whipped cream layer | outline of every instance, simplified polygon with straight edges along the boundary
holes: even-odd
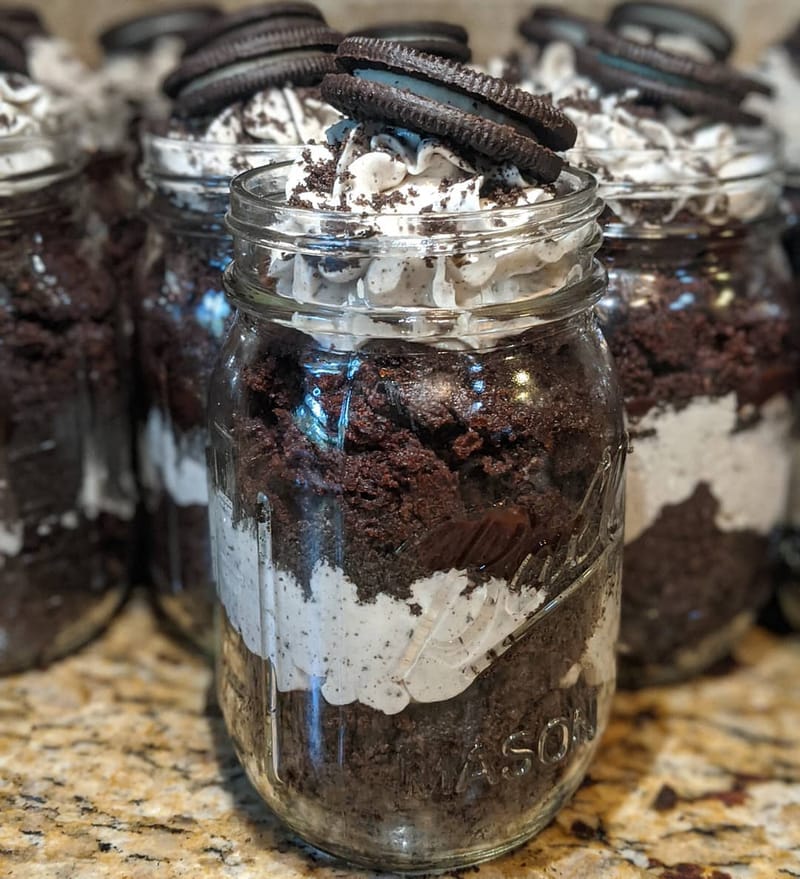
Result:
[[[206,430],[200,427],[184,433],[177,432],[168,417],[159,408],[152,408],[139,438],[139,449],[141,480],[145,489],[158,499],[165,493],[178,506],[208,506],[208,497],[206,462]]]
[[[64,40],[56,37],[35,35],[26,42],[29,68],[33,79],[48,88],[54,97],[54,106],[57,113],[70,120],[82,148],[90,152],[116,153],[126,148],[130,127],[134,111],[133,105],[107,81],[103,73],[92,69],[77,56],[72,46]]]
[[[289,148],[312,142],[324,141],[326,129],[341,119],[341,114],[321,100],[316,88],[267,88],[246,101],[232,105],[211,118],[191,121],[171,119],[166,130],[166,137],[182,142],[182,156],[170,156],[170,170],[180,176],[233,176],[265,162],[251,162],[249,156],[260,148]]]
[[[770,98],[758,95],[751,98],[753,109],[764,117],[767,122],[783,135],[784,154],[788,168],[795,172],[800,171],[800,62],[794,59],[784,46],[775,46],[768,49],[764,54],[757,70],[758,74],[773,87],[774,93]]]
[[[739,419],[752,417],[754,412],[739,408],[736,393],[721,397],[698,397],[680,410],[671,406],[653,410],[628,426],[633,434],[633,450],[627,465],[625,543],[633,542],[655,523],[664,508],[687,500],[701,483],[707,484],[719,505],[715,523],[721,531],[752,531],[764,536],[784,520],[787,508],[791,460],[790,442],[792,415],[790,401],[783,395],[774,397],[760,408],[755,423],[742,425]]]
[[[605,94],[600,86],[577,71],[574,47],[560,41],[544,47],[522,86],[533,93],[547,92],[576,126],[579,134],[573,149],[566,153],[569,162],[592,172],[600,181],[600,191],[616,215],[625,222],[668,223],[684,210],[712,224],[752,220],[775,207],[781,184],[772,173],[776,170],[775,143],[768,132],[732,125],[705,117],[688,115],[668,105],[657,108],[643,107],[636,103],[637,91]]]
[[[218,491],[211,496],[212,548],[219,595],[229,621],[251,652],[272,663],[280,692],[318,689],[330,705],[348,705],[356,701],[389,715],[399,713],[412,702],[429,703],[447,700],[459,695],[513,643],[513,637],[545,606],[545,590],[512,591],[505,580],[493,578],[465,593],[473,585],[465,571],[439,571],[412,584],[410,598],[401,600],[382,594],[372,603],[359,602],[356,586],[341,569],[321,559],[312,569],[309,598],[294,576],[272,564],[270,538],[266,525],[233,522],[231,501]],[[569,670],[560,685],[572,687],[583,673],[592,685],[614,679],[613,643],[617,632],[618,604],[609,602],[579,664]],[[579,579],[572,588],[591,588],[589,583]],[[594,568],[608,563],[604,554]]]
[[[285,232],[292,236],[330,237],[331,216],[341,224],[352,218],[355,239],[381,235],[386,242],[385,256],[375,252],[363,257],[338,258],[333,247],[330,256],[273,250],[268,270],[277,294],[301,304],[370,309],[432,307],[461,312],[462,317],[454,335],[467,345],[486,344],[471,334],[470,313],[473,309],[544,296],[579,281],[591,271],[591,245],[598,231],[593,219],[569,217],[561,226],[540,227],[531,212],[516,209],[546,204],[569,191],[567,182],[544,186],[527,182],[514,165],[472,164],[439,141],[402,129],[345,121],[328,131],[329,144],[308,147],[290,170],[286,184],[287,217]],[[346,311],[336,327],[370,337],[395,335],[391,324],[372,321],[368,315]],[[443,235],[452,235],[461,217],[469,223],[463,230],[464,251],[459,253],[455,245],[437,253],[434,244],[438,226]],[[297,314],[294,325],[305,329],[304,319]],[[322,329],[319,318],[309,324]],[[420,332],[426,319],[419,315]]]
[[[41,188],[53,182],[53,176],[44,173],[71,158],[66,154],[70,151],[65,135],[69,121],[64,115],[56,97],[49,89],[20,74],[12,73],[0,73],[0,196],[9,196]]]

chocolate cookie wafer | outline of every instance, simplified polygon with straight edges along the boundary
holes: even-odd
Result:
[[[800,59],[800,23],[799,21],[795,28],[784,41],[784,44],[792,56],[797,59]]]
[[[28,70],[27,55],[23,43],[12,29],[8,32],[0,22],[0,72],[27,74]]]
[[[542,47],[556,41],[566,42],[575,45],[585,44],[591,31],[602,26],[599,23],[587,17],[572,13],[559,7],[544,5],[535,8],[518,24],[518,32],[529,41]]]
[[[190,56],[165,80],[163,88],[167,96],[174,99],[174,110],[177,115],[192,116],[206,115],[245,99],[266,88],[272,87],[317,85],[326,74],[336,70],[335,51],[342,38],[341,34],[322,25],[313,25],[305,27],[278,31],[251,38],[247,37],[218,43]]]
[[[307,25],[326,25],[325,17],[317,7],[307,2],[287,0],[287,2],[266,3],[242,8],[223,16],[192,33],[186,40],[186,55],[190,55],[210,46],[247,36],[256,36],[265,34],[275,30],[294,29]]]
[[[765,84],[718,62],[706,63],[647,45],[643,45],[605,30],[592,32],[587,45],[576,47],[577,68],[610,90],[620,91],[630,89],[638,90],[641,102],[659,104],[669,103],[687,112],[706,115],[735,124],[754,125],[761,121],[758,117],[742,109],[740,105],[747,95],[754,92],[769,94],[770,90]]]
[[[463,150],[490,157],[496,161],[513,163],[530,176],[543,182],[555,181],[563,166],[563,159],[553,151],[571,148],[577,135],[572,122],[548,101],[515,88],[506,82],[475,71],[458,63],[419,52],[400,44],[373,38],[353,37],[343,40],[336,57],[346,73],[327,75],[321,86],[322,97],[339,110],[360,121],[379,121],[443,138]]]
[[[47,33],[47,29],[38,11],[30,7],[17,6],[0,8],[0,25],[4,30],[9,26],[14,34],[23,40],[35,35],[42,35]]]
[[[693,37],[706,46],[718,61],[725,61],[732,53],[735,43],[733,35],[713,18],[683,7],[661,2],[642,2],[642,0],[626,0],[613,9],[608,20],[608,27],[615,32],[627,26],[645,27],[655,35],[668,34]]]
[[[421,52],[431,54],[465,63],[471,60],[472,53],[469,44],[469,36],[467,30],[459,25],[432,20],[428,21],[394,22],[382,24],[353,31],[348,35],[353,37],[357,36],[395,41]]]
[[[100,44],[107,55],[122,52],[145,53],[162,37],[185,37],[222,14],[216,6],[204,5],[178,6],[155,13],[137,16],[117,22],[99,35]]]

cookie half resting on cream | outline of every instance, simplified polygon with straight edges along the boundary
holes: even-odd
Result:
[[[164,92],[172,101],[172,114],[166,133],[168,137],[211,144],[229,145],[242,144],[293,146],[323,139],[324,131],[341,116],[321,99],[318,86],[326,73],[336,69],[335,52],[342,36],[323,22],[308,18],[305,24],[296,24],[296,17],[269,16],[266,7],[260,7],[262,18],[242,25],[243,13],[233,13],[231,23],[224,17],[207,27],[201,49],[185,56],[181,63],[164,81]],[[307,4],[274,4],[280,12]]]
[[[775,138],[752,110],[748,97],[770,91],[764,83],[716,59],[729,53],[732,39],[725,29],[703,16],[665,4],[629,3],[612,12],[613,29],[590,21],[577,38],[539,39],[533,49],[534,58],[522,75],[522,87],[534,93],[547,92],[580,131],[573,149],[566,155],[571,163],[595,173],[613,213],[625,222],[662,223],[683,212],[717,225],[732,219],[746,220],[759,215],[773,194],[774,181],[768,177],[756,181],[749,179],[776,169]],[[633,198],[626,193],[634,187],[662,188],[659,197]],[[669,197],[669,186],[696,188],[683,198]],[[530,37],[524,22],[520,32]],[[718,182],[731,181],[721,191]]]

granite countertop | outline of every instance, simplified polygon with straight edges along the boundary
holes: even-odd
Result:
[[[209,693],[211,674],[204,662],[162,633],[142,600],[135,600],[100,641],[51,669],[0,680],[0,878],[5,879],[126,879],[189,877],[193,879],[327,879],[369,876],[331,863],[296,846],[263,807],[238,766]],[[477,879],[635,879],[777,879],[800,876],[800,639],[779,639],[758,629],[746,638],[727,673],[688,685],[617,696],[615,717],[587,782],[550,828],[515,854],[467,873]]]

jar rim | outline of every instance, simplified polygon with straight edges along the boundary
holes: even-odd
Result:
[[[365,213],[339,210],[322,210],[288,205],[285,186],[276,186],[277,182],[284,182],[292,162],[278,162],[244,172],[233,179],[230,189],[230,207],[226,220],[229,230],[242,238],[262,242],[274,241],[276,245],[292,250],[289,237],[281,233],[280,225],[291,219],[320,228],[318,238],[329,243],[332,235],[349,231],[353,236],[354,250],[362,252],[375,249],[375,239],[385,235],[391,238],[394,246],[416,246],[434,236],[443,244],[475,226],[489,244],[495,235],[485,227],[486,217],[492,217],[497,229],[506,235],[513,230],[538,230],[542,239],[566,223],[572,227],[594,221],[599,216],[602,205],[598,197],[596,178],[589,172],[566,164],[559,177],[568,185],[568,191],[549,200],[527,205],[485,208],[477,211]],[[308,247],[315,237],[313,232],[300,237]],[[353,229],[359,224],[369,225],[371,231],[367,234]],[[414,228],[413,234],[397,230]]]

